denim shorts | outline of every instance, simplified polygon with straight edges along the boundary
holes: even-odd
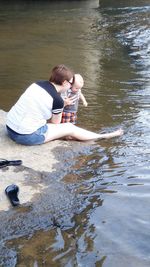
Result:
[[[20,134],[14,131],[6,125],[7,130],[8,134],[9,137],[14,141],[19,144],[26,145],[36,145],[43,144],[45,140],[44,132],[45,133],[46,133],[48,128],[48,126],[46,125],[43,126],[31,134]]]

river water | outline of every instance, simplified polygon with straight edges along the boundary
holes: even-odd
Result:
[[[78,205],[77,211],[71,219],[72,223],[69,227],[57,227],[43,231],[43,227],[30,236],[22,236],[8,245],[14,249],[9,254],[9,259],[5,256],[2,261],[5,266],[63,266],[70,267],[74,266],[99,267],[146,267],[150,266],[150,166],[149,147],[150,143],[148,135],[150,128],[150,8],[148,1],[128,1],[101,1],[100,6],[98,1],[25,1],[1,2],[0,23],[1,40],[0,45],[0,108],[7,111],[29,84],[38,79],[47,79],[51,68],[58,63],[62,63],[72,66],[75,71],[81,73],[86,81],[83,90],[89,105],[86,109],[80,105],[78,115],[78,124],[84,127],[98,132],[114,130],[119,127],[123,128],[125,133],[123,137],[105,141],[99,141],[80,149],[79,153],[75,153],[75,163],[73,167],[68,169],[63,181],[67,186],[75,190],[77,195],[82,200]],[[13,251],[17,250],[17,256]]]

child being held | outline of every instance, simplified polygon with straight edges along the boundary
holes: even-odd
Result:
[[[65,105],[63,110],[61,123],[65,123],[70,122],[74,124],[76,124],[78,107],[79,102],[80,98],[82,102],[85,107],[87,107],[88,104],[84,96],[81,91],[82,86],[83,88],[84,82],[83,77],[79,74],[75,74],[74,76],[74,80],[72,86],[66,93],[61,95],[64,100]],[[69,104],[68,105],[68,100],[70,99],[72,100],[71,102],[73,103]]]

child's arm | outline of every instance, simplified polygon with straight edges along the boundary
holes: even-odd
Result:
[[[83,94],[82,93],[81,91],[80,94],[80,99],[81,99],[84,106],[87,107],[88,104]]]

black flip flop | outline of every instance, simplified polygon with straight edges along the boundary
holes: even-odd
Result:
[[[12,160],[0,159],[0,168],[2,168],[8,166],[17,166],[22,164],[22,160]]]
[[[9,185],[5,190],[5,192],[10,201],[13,206],[18,206],[20,203],[18,196],[19,188],[17,185],[13,184],[11,185]]]

